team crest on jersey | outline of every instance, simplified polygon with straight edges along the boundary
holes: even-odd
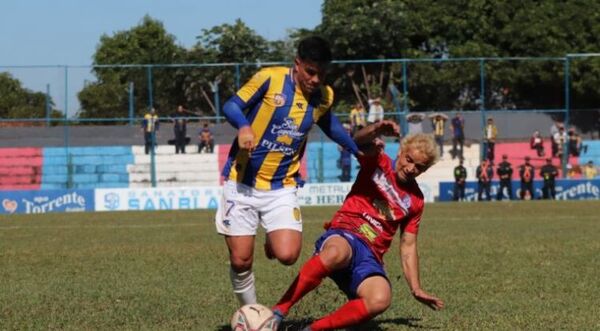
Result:
[[[283,94],[277,93],[279,94],[275,94],[274,99],[275,106],[280,107],[284,105],[285,105],[286,100],[286,96]]]
[[[294,208],[293,211],[293,215],[295,220],[299,222],[301,222],[301,213],[299,208]]]
[[[409,195],[404,195],[406,196],[401,197],[400,203],[399,203],[402,208],[406,211],[411,207],[411,200]]]

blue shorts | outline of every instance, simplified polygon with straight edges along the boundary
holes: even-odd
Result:
[[[352,249],[352,258],[349,265],[346,268],[334,271],[329,277],[335,282],[340,290],[344,292],[349,299],[357,298],[357,290],[360,284],[366,279],[372,276],[378,275],[382,276],[389,282],[382,264],[379,262],[370,249],[363,241],[349,231],[338,229],[329,229],[315,242],[315,254],[321,251],[323,245],[327,239],[334,235],[338,235],[345,239],[350,245]]]

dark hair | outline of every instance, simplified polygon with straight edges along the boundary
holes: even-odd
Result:
[[[302,60],[306,60],[317,63],[322,64],[326,64],[332,61],[332,55],[329,44],[326,40],[320,37],[316,36],[311,36],[301,40],[298,46],[297,52],[297,56]]]

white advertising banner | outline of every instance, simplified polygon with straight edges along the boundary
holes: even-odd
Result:
[[[197,209],[216,209],[222,193],[222,187],[214,186],[210,187],[178,187],[156,188],[129,188],[95,189],[95,211],[124,211],[147,210],[174,210]],[[342,183],[307,184],[298,190],[298,198],[300,206],[341,206],[353,183]],[[425,197],[426,202],[434,202],[433,191],[429,183],[420,183],[419,185]]]
[[[347,183],[335,183],[313,184],[306,184],[303,188],[299,189],[298,194],[299,202],[301,206],[310,206],[341,205],[351,188],[353,183],[349,182]],[[433,187],[438,186],[437,182],[433,183],[428,182],[418,183],[426,202],[434,202],[434,192]]]
[[[157,188],[149,188],[95,189],[95,211],[122,211],[145,210],[174,210],[197,209],[216,209],[222,193],[222,188],[218,186],[212,187],[179,187]]]

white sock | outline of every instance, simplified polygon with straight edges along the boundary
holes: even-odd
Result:
[[[238,273],[231,269],[230,270],[230,277],[233,289],[233,291],[237,297],[240,303],[240,305],[253,304],[257,303],[256,293],[255,286],[255,279],[252,270],[249,270],[244,272]]]

